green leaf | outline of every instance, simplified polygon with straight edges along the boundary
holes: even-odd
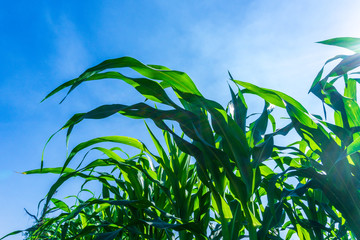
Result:
[[[103,233],[97,234],[95,235],[95,239],[93,240],[112,240],[116,238],[119,234],[122,229],[118,229],[118,230],[110,232]]]
[[[195,94],[201,96],[200,92],[198,90],[193,82],[188,75],[182,72],[170,70],[164,70],[164,68],[159,69],[146,65],[135,59],[130,57],[123,57],[119,58],[107,60],[93,67],[88,69],[77,78],[70,81],[60,86],[47,95],[43,100],[43,101],[61,90],[67,87],[71,86],[71,87],[66,96],[75,89],[78,85],[92,77],[100,72],[108,69],[121,68],[130,68],[136,71],[146,77],[152,79],[161,81],[165,83],[174,88],[184,92]]]
[[[357,83],[355,79],[349,78],[348,79],[347,75],[344,75],[345,85],[344,93],[344,97],[346,97],[350,98],[354,101],[356,102],[357,100]]]
[[[269,230],[270,230],[275,226],[276,226],[280,223],[282,216],[283,213],[281,203],[278,203],[274,205],[275,210],[275,214],[272,214],[269,208],[270,207],[266,207],[263,217],[263,221],[262,222],[261,227],[258,232],[258,239],[266,239],[266,237],[268,234]]]
[[[294,118],[298,121],[303,125],[307,126],[309,128],[315,129],[317,128],[317,124],[303,111],[290,103],[285,101],[286,103],[286,109],[289,115],[294,119]]]
[[[75,171],[76,172],[66,173],[65,174],[60,176],[58,180],[54,183],[47,194],[46,200],[44,204],[43,210],[41,218],[43,218],[46,214],[47,213],[46,211],[48,207],[48,205],[51,199],[59,187],[66,181],[70,178],[76,176],[77,172]]]
[[[239,88],[238,93],[237,97],[229,85],[231,94],[234,111],[233,115],[234,119],[238,125],[239,125],[243,132],[247,131],[246,130],[246,124],[247,110],[247,106],[243,95],[240,89]]]
[[[56,174],[67,173],[75,172],[75,170],[70,168],[65,168],[65,169],[62,167],[57,167],[55,168],[47,168],[31,170],[23,172],[22,174],[37,174],[52,173]]]
[[[107,136],[105,137],[95,138],[85,142],[78,144],[71,152],[67,158],[64,164],[63,169],[65,170],[67,166],[77,153],[82,150],[88,147],[98,143],[107,142],[111,142],[125,144],[129,146],[131,146],[141,150],[145,150],[145,146],[138,140],[134,138],[127,137],[121,136]]]
[[[285,105],[281,97],[273,91],[272,90],[259,87],[253,84],[237,80],[233,80],[235,83],[245,88],[247,90],[242,92],[245,93],[249,93],[258,95],[266,101],[280,107],[285,108]]]
[[[52,198],[51,200],[57,208],[58,208],[68,213],[70,213],[70,209],[66,203],[58,199]]]
[[[108,78],[115,79],[119,79],[124,81],[132,86],[140,93],[146,98],[156,102],[162,103],[173,106],[173,107],[177,107],[177,106],[168,96],[165,91],[160,84],[155,81],[149,79],[143,78],[133,78],[127,77],[118,72],[117,72],[109,71],[111,72],[99,73],[94,75],[90,78],[96,80]]]
[[[251,211],[249,211],[251,218],[252,222],[252,226],[256,228],[262,226],[262,225],[258,219],[257,219]]]
[[[338,38],[334,38],[322,41],[316,42],[319,43],[329,45],[331,45],[341,47],[360,53],[360,38],[344,37],[340,37]]]
[[[256,146],[252,149],[252,154],[254,161],[253,163],[256,167],[261,163],[267,159],[271,157],[273,151],[274,143],[273,137],[268,137],[260,144]]]
[[[269,109],[268,111],[269,104],[266,102],[262,113],[258,119],[252,124],[252,127],[250,127],[251,135],[251,140],[249,145],[252,146],[256,144],[261,140],[262,140],[267,128],[268,120]]]
[[[346,152],[347,150],[347,155],[351,155],[355,153],[356,152],[360,151],[360,138],[357,138],[347,147]]]
[[[233,80],[235,83],[243,87],[247,90],[246,92],[258,95],[266,101],[280,107],[285,108],[286,106],[284,101],[285,101],[301,111],[307,113],[307,110],[297,101],[293,98],[279,91],[263,88],[257,86],[253,84],[237,80]]]
[[[350,71],[360,66],[360,53],[358,53],[348,56],[341,61],[328,75],[328,77],[332,77],[339,76],[346,74]]]
[[[6,235],[1,238],[0,239],[1,240],[10,236],[18,234],[23,232],[27,230],[16,230],[18,231],[14,231]]]
[[[215,200],[215,196],[213,196],[213,206],[216,212],[218,212],[222,211],[225,219],[229,219],[233,218],[233,217],[230,206],[228,204],[224,199],[222,196],[218,195],[218,196],[221,201],[219,202]]]
[[[352,99],[347,98],[343,98],[344,104],[345,109],[347,118],[349,123],[349,126],[350,128],[355,127],[359,127],[360,125],[360,108],[358,104]]]

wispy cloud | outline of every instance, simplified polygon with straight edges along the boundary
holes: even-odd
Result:
[[[98,51],[91,51],[103,59],[109,57],[119,57],[125,55],[131,55],[149,63],[161,64],[187,72],[206,95],[218,101],[228,98],[227,70],[231,71],[236,78],[283,91],[309,102],[313,101],[306,93],[314,77],[326,59],[342,51],[329,47],[324,47],[313,42],[337,36],[359,36],[357,28],[360,18],[356,11],[360,6],[358,2],[344,0],[341,5],[334,1],[280,1],[276,3],[262,0],[249,1],[231,1],[226,4],[213,2],[196,4],[183,2],[175,4],[159,0],[151,5],[151,14],[146,10],[146,3],[138,4],[114,2],[104,4],[99,13],[98,29],[93,33],[98,41]],[[65,77],[73,77],[83,70],[90,61],[88,52],[74,24],[66,17],[62,17],[53,26],[56,37],[57,52],[56,59],[56,72]],[[127,14],[119,14],[118,9],[127,9]],[[131,18],[132,24],[128,24]]]
[[[200,79],[203,75],[203,80],[200,84],[210,95],[217,96],[219,100],[228,94],[227,85],[224,80],[226,79],[226,70],[230,70],[236,78],[270,88],[274,88],[288,93],[303,101],[311,107],[313,99],[307,95],[308,89],[317,72],[328,57],[345,51],[340,49],[322,46],[314,42],[328,38],[342,36],[359,36],[358,24],[360,23],[360,16],[355,12],[360,6],[360,2],[344,1],[341,5],[331,1],[297,1],[289,2],[281,1],[276,3],[265,1],[253,1],[251,5],[232,6],[239,9],[237,15],[225,15],[221,18],[205,17],[198,16],[201,20],[186,24],[191,27],[187,36],[188,42],[191,46],[190,51],[195,51],[197,64],[189,67]],[[201,62],[205,62],[204,68],[201,72]]]
[[[85,46],[84,41],[77,28],[75,24],[65,15],[57,18],[53,18],[50,13],[48,16],[48,23],[52,30],[54,34],[53,42],[54,46],[54,53],[51,58],[50,63],[53,67],[53,72],[57,78],[62,79],[68,79],[78,75],[80,73],[87,67],[91,61],[91,56]]]

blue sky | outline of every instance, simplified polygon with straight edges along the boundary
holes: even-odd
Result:
[[[325,60],[339,53],[348,53],[343,50],[314,43],[329,38],[344,36],[360,37],[360,1],[309,0],[243,1],[239,0],[221,1],[167,1],[163,0],[145,1],[40,1],[21,1],[3,3],[0,9],[0,68],[1,72],[0,89],[0,147],[1,160],[0,175],[0,236],[17,229],[23,229],[31,225],[32,221],[24,212],[23,207],[34,213],[38,202],[44,196],[56,177],[49,175],[27,176],[15,173],[39,167],[43,147],[48,137],[60,127],[72,114],[89,110],[100,104],[111,103],[133,103],[141,100],[132,89],[111,80],[104,83],[90,83],[80,87],[62,105],[58,104],[64,94],[58,95],[40,104],[41,99],[51,90],[65,81],[77,76],[86,69],[106,59],[124,56],[132,56],[145,63],[162,65],[187,72],[205,96],[225,104],[229,100],[227,70],[231,71],[234,78],[285,92],[299,100],[311,111],[322,109],[320,104],[313,104],[315,98],[307,94],[310,84]],[[85,122],[75,130],[70,146],[92,137],[115,134],[136,137],[150,143],[142,121],[132,121],[118,117],[100,122]],[[63,133],[56,136],[47,149],[45,155],[45,167],[60,166],[65,158],[65,139]],[[65,185],[58,197],[76,193],[73,185]]]

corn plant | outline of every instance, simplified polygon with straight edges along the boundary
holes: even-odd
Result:
[[[320,42],[329,45],[333,45],[347,48],[355,52],[353,55],[339,55],[327,61],[324,66],[335,60],[341,60],[328,74],[324,74],[324,67],[320,70],[311,87],[310,92],[320,99],[324,105],[324,114],[326,119],[326,113],[325,104],[334,112],[334,122],[328,121],[318,117],[314,117],[300,106],[290,102],[280,94],[275,91],[269,91],[247,83],[237,82],[242,86],[273,104],[286,109],[297,132],[302,138],[300,149],[310,160],[299,168],[289,170],[287,174],[305,177],[310,181],[305,183],[310,190],[307,196],[307,205],[302,208],[309,211],[309,219],[323,222],[320,226],[324,227],[325,223],[324,216],[324,211],[331,215],[332,220],[339,223],[341,231],[337,237],[342,237],[347,233],[346,229],[351,230],[351,235],[360,238],[359,179],[359,140],[360,110],[357,100],[357,93],[356,86],[359,80],[356,76],[360,73],[352,71],[360,65],[359,47],[360,39],[350,38],[337,38]],[[339,93],[334,84],[340,79],[344,79],[344,94]],[[283,197],[289,195],[283,193]]]
[[[115,79],[125,82],[136,89],[148,101],[127,105],[119,104],[103,105],[85,113],[78,113],[69,119],[61,129],[67,129],[67,138],[71,135],[73,128],[85,119],[103,119],[115,114],[120,114],[127,117],[152,120],[163,132],[166,148],[164,148],[153,132],[148,128],[158,153],[152,153],[140,140],[119,136],[109,136],[97,138],[81,143],[72,150],[61,168],[43,168],[25,172],[26,174],[41,173],[55,173],[61,175],[45,198],[42,212],[36,225],[26,231],[29,239],[214,239],[290,239],[295,233],[299,239],[339,239],[360,238],[359,153],[360,111],[356,97],[357,72],[350,72],[360,65],[360,40],[352,38],[335,38],[320,43],[345,47],[357,52],[351,56],[341,55],[329,60],[325,64],[340,59],[340,63],[325,76],[323,67],[313,82],[310,92],[316,95],[324,104],[325,118],[310,114],[298,101],[279,91],[259,87],[247,82],[236,80],[229,74],[231,83],[236,85],[237,91],[229,87],[231,100],[226,108],[202,95],[187,74],[157,65],[147,65],[128,57],[107,60],[87,70],[78,77],[63,84],[46,96],[44,100],[65,88],[69,88],[65,97],[82,83],[98,80]],[[101,196],[79,201],[69,208],[63,201],[54,198],[54,194],[63,183],[74,177],[84,178],[85,182],[94,181],[102,185]],[[105,154],[106,158],[95,160],[74,170],[68,167],[78,153],[88,147]],[[245,100],[247,94],[256,94],[265,101],[263,110],[253,122]],[[140,150],[140,154],[124,159],[118,154],[119,146],[109,149],[97,145],[104,142],[131,146]],[[284,108],[289,116],[288,124],[279,128],[272,113],[273,106]],[[289,145],[279,146],[275,142],[277,134],[286,136],[291,129],[295,129],[299,136],[299,141],[289,141]],[[126,76],[119,71],[124,68],[129,68],[144,76],[140,78]],[[334,83],[343,78],[345,85],[343,96],[336,90]],[[326,119],[326,104],[334,111],[334,121]],[[181,131],[175,131],[169,122],[179,125]],[[56,210],[62,211],[58,216],[48,217]],[[169,91],[175,92],[176,100],[169,97]]]
[[[154,155],[139,141],[133,138],[116,136],[99,138],[80,144],[70,153],[69,158],[74,157],[80,150],[98,143],[108,141],[125,144],[140,149],[141,153],[135,156],[124,159],[117,152],[122,150],[118,147],[110,149],[97,146],[92,148],[104,154],[107,158],[94,160],[85,166],[76,170],[68,168],[46,168],[24,172],[25,174],[44,173],[62,174],[58,180],[52,187],[45,200],[43,211],[38,224],[28,231],[29,239],[41,239],[45,238],[64,239],[169,239],[174,236],[172,229],[179,231],[181,239],[191,239],[194,235],[199,239],[204,239],[209,221],[210,214],[209,210],[210,196],[206,188],[197,177],[195,165],[191,163],[189,155],[174,147],[171,137],[165,131],[164,135],[171,157],[170,159],[156,138],[149,129],[160,156]],[[100,197],[93,197],[85,201],[78,199],[78,203],[71,207],[67,206],[65,202],[54,198],[54,194],[61,185],[72,177],[79,177],[85,180],[84,185],[91,181],[95,181],[102,185],[102,192]],[[55,210],[61,210],[62,213],[55,217],[46,217]],[[158,165],[154,166],[149,156],[156,160]],[[55,208],[49,208],[50,201],[54,204]],[[196,223],[192,218],[197,219]]]
[[[236,239],[247,232],[251,238],[257,238],[257,230],[261,225],[262,204],[260,198],[264,193],[264,189],[260,187],[262,176],[270,176],[273,172],[261,162],[271,156],[274,135],[285,134],[292,128],[287,126],[270,134],[266,135],[266,142],[262,136],[266,130],[271,110],[267,102],[259,118],[252,123],[246,128],[246,104],[240,90],[235,94],[231,89],[233,112],[231,117],[221,105],[205,98],[200,94],[191,80],[186,74],[176,71],[172,71],[164,67],[145,65],[134,59],[127,57],[118,59],[108,60],[95,67],[88,70],[77,79],[69,81],[50,93],[48,97],[66,87],[71,86],[69,93],[82,82],[107,78],[113,78],[125,81],[133,86],[149,100],[172,107],[172,110],[162,110],[143,103],[139,103],[129,106],[118,104],[101,106],[87,113],[75,114],[61,129],[68,129],[68,137],[74,126],[84,119],[95,119],[104,118],[117,113],[132,117],[143,118],[149,118],[154,121],[157,126],[163,130],[167,140],[171,134],[174,143],[166,142],[169,149],[169,158],[153,135],[150,131],[160,155],[156,157],[142,145],[128,138],[115,136],[97,138],[80,144],[72,150],[61,169],[41,169],[25,173],[56,172],[62,174],[48,194],[41,219],[45,218],[48,206],[54,193],[61,183],[73,176],[88,177],[78,174],[88,171],[94,172],[94,164],[90,163],[90,167],[74,170],[68,168],[68,164],[80,150],[101,142],[109,142],[124,143],[138,148],[153,157],[155,161],[163,167],[168,177],[163,180],[170,182],[181,176],[183,183],[173,182],[171,189],[176,200],[163,199],[162,202],[173,202],[175,211],[179,214],[172,213],[161,204],[152,205],[162,211],[180,218],[181,224],[187,224],[192,223],[204,226],[190,229],[174,227],[179,230],[188,230],[199,238],[209,231],[215,240],[217,236],[222,236],[227,239]],[[193,157],[195,161],[196,179],[202,180],[199,186],[198,200],[194,209],[195,199],[185,198],[183,192],[194,192],[194,184],[187,186],[188,181],[181,169],[181,164],[174,160],[178,151]],[[112,69],[117,67],[130,67],[149,78],[131,78],[114,71],[102,72],[107,69]],[[202,209],[200,202],[204,202],[213,210],[212,229],[208,229],[208,220],[203,224],[203,219],[208,219],[206,208]],[[177,122],[188,140],[180,136],[163,121],[170,120]],[[176,93],[182,106],[178,105],[168,97],[164,89],[169,86]],[[111,154],[107,150],[97,147],[113,161],[121,161],[117,155]],[[148,181],[160,181],[160,177],[156,178],[147,173]],[[190,234],[179,232],[180,239],[187,239]],[[124,199],[140,201],[142,196],[128,197]],[[122,171],[123,177],[133,170],[129,168]],[[103,181],[104,174],[96,178],[97,181]],[[136,182],[130,182],[133,187],[140,185]],[[81,211],[81,207],[74,210],[77,214]],[[65,216],[67,220],[75,215]],[[62,221],[55,221],[61,227]],[[160,83],[151,79],[160,79]],[[195,233],[194,229],[203,231]],[[136,232],[145,234],[143,230]],[[211,123],[208,119],[211,114]],[[176,170],[178,176],[174,177]],[[112,177],[115,182],[117,177]],[[267,228],[273,228],[270,224]],[[125,192],[130,192],[121,188]],[[171,165],[173,170],[169,169]]]

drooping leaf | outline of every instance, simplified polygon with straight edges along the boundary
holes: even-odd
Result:
[[[65,97],[84,81],[89,81],[87,80],[96,74],[108,69],[121,68],[130,68],[136,71],[144,76],[155,80],[159,80],[181,91],[199,95],[201,95],[192,81],[187,74],[178,71],[168,70],[164,70],[164,68],[154,68],[148,65],[146,65],[133,58],[129,57],[121,57],[123,58],[110,59],[103,62],[93,67],[88,69],[77,78],[65,83],[54,90],[45,97],[43,101],[58,92],[67,87],[72,86]]]
[[[350,71],[360,66],[360,53],[358,53],[348,56],[341,61],[328,75],[328,77],[332,77],[339,76],[346,74]]]

